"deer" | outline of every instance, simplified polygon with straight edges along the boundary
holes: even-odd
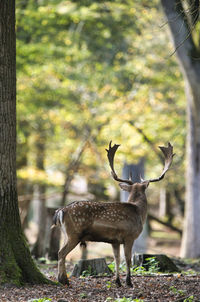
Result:
[[[106,202],[84,201],[75,201],[62,208],[56,210],[53,219],[53,227],[59,226],[65,235],[65,243],[58,253],[58,282],[69,285],[69,281],[66,273],[65,262],[66,257],[78,244],[85,245],[87,241],[102,242],[111,243],[114,256],[116,273],[115,280],[117,286],[121,286],[119,273],[120,255],[120,245],[123,245],[126,264],[126,282],[127,286],[132,287],[131,276],[130,272],[132,249],[134,242],[142,231],[147,215],[147,200],[145,192],[151,182],[157,182],[163,179],[171,164],[173,159],[173,147],[169,142],[167,147],[159,147],[164,156],[164,167],[161,175],[157,178],[145,180],[141,178],[140,182],[135,183],[130,179],[122,179],[117,176],[114,167],[114,157],[117,150],[120,145],[116,144],[112,145],[112,140],[106,150],[112,176],[115,181],[119,182],[119,187],[129,193],[127,202]]]

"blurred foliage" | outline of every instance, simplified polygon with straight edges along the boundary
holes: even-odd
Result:
[[[184,175],[184,149],[186,131],[185,106],[182,77],[174,57],[170,57],[170,49],[167,33],[167,26],[163,26],[163,18],[159,0],[115,1],[98,1],[18,0],[16,6],[17,18],[16,22],[17,38],[18,138],[18,151],[17,160],[19,177],[24,179],[32,177],[33,182],[42,179],[50,185],[49,174],[64,173],[77,147],[87,138],[88,143],[82,157],[79,173],[86,176],[91,183],[98,183],[97,179],[111,182],[105,149],[110,141],[123,144],[116,157],[116,170],[120,170],[125,159],[129,162],[134,162],[144,155],[147,159],[146,177],[151,177],[159,174],[162,168],[159,158],[146,141],[143,134],[149,139],[153,146],[163,145],[170,141],[174,146],[176,154],[173,167],[167,180],[170,187],[175,184],[183,195],[184,177],[178,179],[176,175]],[[45,148],[45,171],[39,172],[36,168],[36,142],[44,140]],[[62,184],[62,176],[59,181],[51,181],[55,185]]]

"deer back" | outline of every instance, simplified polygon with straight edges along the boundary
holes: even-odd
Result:
[[[117,242],[123,243],[124,237],[134,233],[136,239],[142,230],[143,223],[138,206],[131,203],[107,202],[77,201],[79,202],[74,202],[65,207],[61,209],[56,213],[56,217],[54,218],[55,224],[59,224],[65,228],[68,236],[71,236],[71,234],[78,234],[80,241],[100,241],[112,243]]]

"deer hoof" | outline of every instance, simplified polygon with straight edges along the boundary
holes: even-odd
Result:
[[[126,283],[128,287],[133,287],[133,285],[130,278],[128,278],[127,280],[126,278]]]
[[[121,287],[121,282],[119,278],[118,277],[115,281],[115,282],[117,286],[117,287]]]
[[[62,276],[58,276],[58,282],[62,283],[64,285],[69,285],[69,281],[66,275],[60,275]]]

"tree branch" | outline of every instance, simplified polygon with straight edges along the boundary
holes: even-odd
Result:
[[[179,60],[180,65],[183,74],[185,78],[186,88],[186,94],[192,96],[190,99],[192,112],[194,117],[198,121],[199,117],[196,113],[199,111],[200,107],[199,94],[200,96],[200,87],[199,83],[200,73],[200,61],[196,59],[199,57],[199,51],[195,45],[192,36],[191,28],[190,27],[186,9],[185,10],[182,4],[183,0],[161,0],[162,5],[167,19],[176,53]],[[192,24],[193,29],[196,25]],[[176,20],[176,22],[173,21]]]
[[[181,0],[161,0],[164,11],[167,18],[174,46],[184,73],[187,77],[190,82],[191,74],[194,70],[192,53],[198,52],[197,51],[196,47],[192,38],[191,31],[188,20],[187,15],[182,4]],[[192,79],[194,76],[192,74]]]
[[[63,193],[62,196],[62,206],[64,206],[67,194],[68,194],[69,190],[69,186],[74,177],[74,175],[77,171],[79,167],[81,160],[82,155],[87,145],[88,141],[88,137],[84,137],[76,151],[73,155],[71,160],[65,172],[66,176]]]
[[[182,230],[179,229],[171,224],[167,222],[165,222],[161,220],[155,216],[150,214],[148,214],[148,218],[151,220],[154,220],[163,225],[168,227],[174,231],[178,232],[181,236],[182,234]]]
[[[190,17],[192,27],[196,24],[199,18],[200,2],[199,0],[188,0],[189,10],[188,8],[189,15],[189,19]]]
[[[135,128],[142,136],[144,140],[144,141],[148,143],[148,145],[150,145],[155,154],[158,156],[162,164],[163,162],[163,158],[153,142],[149,139],[142,129],[138,127],[133,123],[135,122],[129,121],[129,124]]]

